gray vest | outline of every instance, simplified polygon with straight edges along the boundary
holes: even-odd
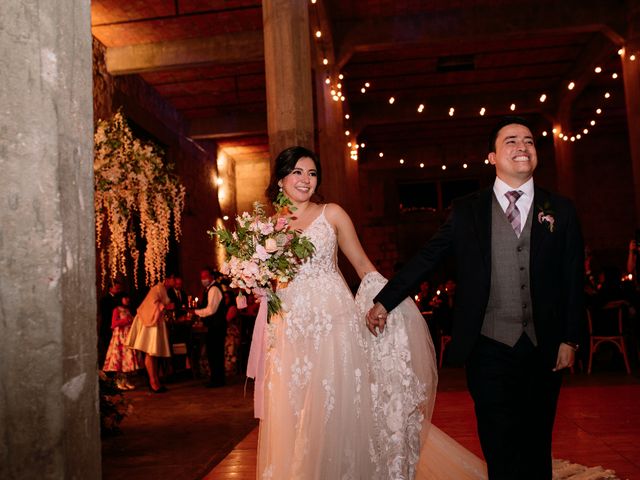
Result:
[[[514,346],[523,333],[526,333],[533,343],[537,344],[532,318],[530,283],[530,243],[533,207],[530,211],[519,238],[516,235],[504,212],[493,194],[492,199],[491,287],[489,299],[481,331],[483,335],[510,346]]]

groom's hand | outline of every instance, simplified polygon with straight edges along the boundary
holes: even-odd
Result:
[[[556,365],[553,370],[554,372],[559,371],[565,368],[569,368],[573,366],[575,359],[575,348],[565,343],[561,343],[559,347]]]
[[[367,327],[372,334],[377,337],[376,326],[381,334],[384,330],[385,326],[387,317],[387,312],[384,306],[380,303],[376,303],[369,311],[366,316]]]

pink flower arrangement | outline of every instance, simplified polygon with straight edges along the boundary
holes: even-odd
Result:
[[[292,280],[301,264],[313,254],[315,248],[309,239],[290,228],[286,216],[268,217],[262,205],[256,202],[252,213],[245,212],[236,218],[236,229],[233,233],[223,227],[209,232],[211,236],[216,235],[226,251],[227,258],[221,267],[221,272],[231,278],[231,287],[239,289],[243,292],[264,295],[268,298],[269,314],[273,315],[282,309],[281,301],[275,292],[277,284],[285,284]]]

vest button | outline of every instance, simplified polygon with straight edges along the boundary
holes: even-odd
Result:
[[[522,286],[521,284],[521,288],[523,291],[526,287],[527,286],[523,284]]]
[[[523,303],[522,306],[523,309],[526,309],[527,308],[527,304],[525,303]]]
[[[525,327],[529,324],[528,323],[527,321],[523,321],[522,323],[523,327]]]
[[[521,266],[520,269],[520,271],[524,271],[525,269],[525,267]]]
[[[517,247],[517,252],[521,252],[522,251],[522,247],[518,246],[520,247]]]

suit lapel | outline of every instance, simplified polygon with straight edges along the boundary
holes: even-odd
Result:
[[[475,227],[483,259],[488,272],[490,271],[491,259],[491,206],[493,191],[490,187],[489,189],[479,191],[473,202],[473,207]]]
[[[532,207],[531,246],[531,260],[535,259],[540,250],[540,248],[546,238],[550,233],[547,225],[544,224],[539,221],[538,216],[542,209],[553,209],[553,205],[550,205],[549,197],[545,190],[534,187],[534,197]]]

